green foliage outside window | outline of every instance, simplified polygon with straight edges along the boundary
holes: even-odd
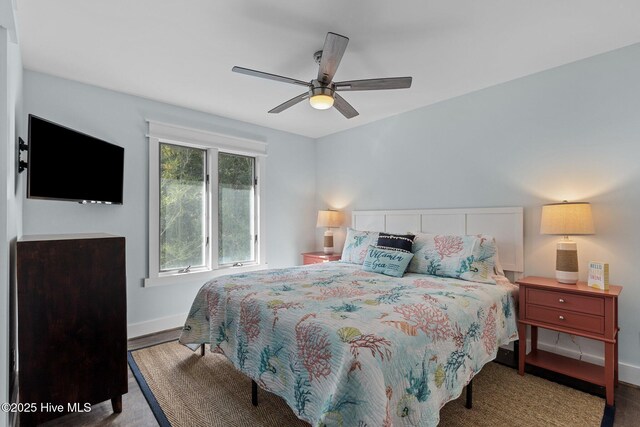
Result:
[[[218,196],[219,229],[218,233],[219,247],[219,264],[226,264],[240,262],[246,262],[255,260],[254,242],[254,184],[255,158],[225,153],[219,153],[218,158],[219,191]]]
[[[205,257],[206,230],[205,215],[206,191],[206,150],[168,144],[160,144],[160,269],[163,271],[202,266],[206,264]]]
[[[162,143],[160,147],[160,270],[165,271],[206,266],[207,192],[206,183],[207,165],[207,150]],[[225,153],[218,153],[218,258],[219,264],[245,263],[255,260],[254,229],[255,196],[254,191],[255,167],[255,158]]]

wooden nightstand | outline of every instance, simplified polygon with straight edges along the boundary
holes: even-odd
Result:
[[[519,374],[524,375],[525,363],[533,365],[599,385],[606,387],[606,405],[614,405],[614,388],[618,381],[618,296],[622,290],[621,286],[611,285],[608,292],[589,287],[585,282],[579,282],[575,285],[562,284],[553,279],[538,277],[527,277],[516,282],[520,285],[519,296]],[[603,342],[605,347],[605,366],[603,367],[537,349],[538,327],[575,335]],[[527,325],[531,325],[531,352],[526,355],[526,333]]]
[[[332,261],[336,261],[341,259],[341,254],[326,254],[323,252],[309,252],[307,253],[302,253],[303,257],[303,264],[306,265],[311,264],[322,263]]]

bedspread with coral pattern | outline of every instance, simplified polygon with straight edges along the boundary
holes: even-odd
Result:
[[[498,347],[516,339],[515,298],[518,289],[505,279],[494,285],[416,274],[396,278],[362,271],[360,265],[333,262],[226,276],[207,282],[197,294],[179,341],[193,349],[202,343],[209,343],[213,352],[224,354],[240,371],[252,378],[263,388],[283,397],[296,414],[313,425],[344,426],[437,426],[439,419],[439,410],[447,402],[458,397],[464,387],[483,365],[495,358]]]

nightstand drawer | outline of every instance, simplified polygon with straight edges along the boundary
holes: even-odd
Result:
[[[315,258],[309,257],[305,257],[303,263],[306,265],[313,264],[330,262],[331,261],[327,259]]]
[[[578,312],[601,316],[604,316],[604,298],[585,296],[562,292],[527,288],[527,302],[533,304]]]
[[[302,253],[303,257],[303,264],[306,265],[312,264],[323,263],[333,261],[337,261],[341,259],[341,254],[326,254],[323,252],[308,252],[306,253]]]
[[[605,321],[604,317],[576,313],[570,311],[544,307],[532,304],[526,304],[526,320],[537,321],[559,326],[566,328],[589,332],[601,335],[604,334],[604,327]]]

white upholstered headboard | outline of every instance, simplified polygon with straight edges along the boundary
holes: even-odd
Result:
[[[419,210],[352,211],[352,227],[357,230],[372,231],[382,231],[392,233],[403,233],[419,231],[425,233],[473,235],[478,234],[487,234],[495,237],[498,246],[500,262],[504,270],[513,272],[518,276],[524,271],[523,226],[523,207],[501,207],[497,208],[428,209]]]

